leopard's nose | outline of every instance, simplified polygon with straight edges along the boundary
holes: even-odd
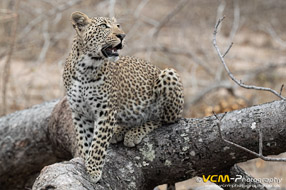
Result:
[[[116,36],[122,41],[125,37],[127,35],[123,34],[117,34]]]

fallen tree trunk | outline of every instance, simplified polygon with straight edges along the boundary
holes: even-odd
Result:
[[[19,111],[4,117],[0,118],[0,189],[22,189],[25,187],[31,187],[34,181],[33,181],[43,167],[50,164],[60,161],[54,155],[52,145],[47,137],[48,122],[52,111],[57,102],[58,101],[52,101],[35,106],[30,109]]]
[[[251,154],[226,144],[220,139],[216,125],[217,119],[213,116],[200,119],[181,119],[178,124],[161,127],[146,137],[141,144],[134,148],[126,148],[121,143],[110,147],[103,172],[103,177],[99,184],[91,184],[85,171],[82,159],[76,158],[65,162],[54,164],[44,168],[34,184],[33,189],[128,189],[149,190],[160,184],[173,183],[202,175],[216,174],[230,169],[234,164],[254,158]],[[48,122],[52,109],[57,102],[49,102],[36,107],[0,118],[0,144],[1,148],[0,157],[0,184],[5,189],[13,189],[17,175],[21,174],[22,185],[33,179],[41,167],[63,159],[68,160],[77,155],[69,108],[65,98],[55,107],[48,126]],[[258,150],[258,127],[262,130],[264,137],[264,146],[263,150],[265,155],[275,155],[286,151],[285,145],[286,139],[286,105],[285,101],[277,101],[256,106],[228,113],[221,122],[222,132],[225,138],[255,151]],[[16,145],[23,141],[28,143],[20,143],[21,147]],[[11,151],[13,156],[8,157]]]

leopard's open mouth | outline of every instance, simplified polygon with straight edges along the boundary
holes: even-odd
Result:
[[[115,56],[119,56],[118,50],[119,50],[123,48],[122,43],[120,43],[114,47],[110,46],[112,45],[106,47],[101,50],[103,55],[107,58],[110,57]]]

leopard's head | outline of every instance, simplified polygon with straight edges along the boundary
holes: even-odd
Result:
[[[84,49],[84,52],[89,54],[100,59],[107,59],[113,61],[118,60],[119,52],[123,47],[124,40],[125,34],[117,22],[115,18],[98,17],[90,18],[86,15],[80,12],[74,12],[71,17],[72,22],[73,26],[76,31],[78,38],[81,42]]]

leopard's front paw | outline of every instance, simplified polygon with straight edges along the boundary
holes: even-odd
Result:
[[[123,140],[124,136],[124,134],[120,133],[118,134],[114,134],[111,139],[110,142],[110,143],[115,144]]]
[[[93,183],[97,183],[101,178],[102,174],[101,170],[100,172],[96,172],[92,171],[94,172],[87,172],[89,173],[90,181]]]
[[[90,181],[94,183],[96,183],[100,180],[102,175],[102,171],[98,168],[97,168],[93,165],[87,163],[89,162],[86,162],[86,165],[87,171],[89,175]]]
[[[136,134],[131,130],[129,131],[125,134],[124,141],[124,145],[128,147],[133,147],[141,142],[144,136],[142,135]]]

